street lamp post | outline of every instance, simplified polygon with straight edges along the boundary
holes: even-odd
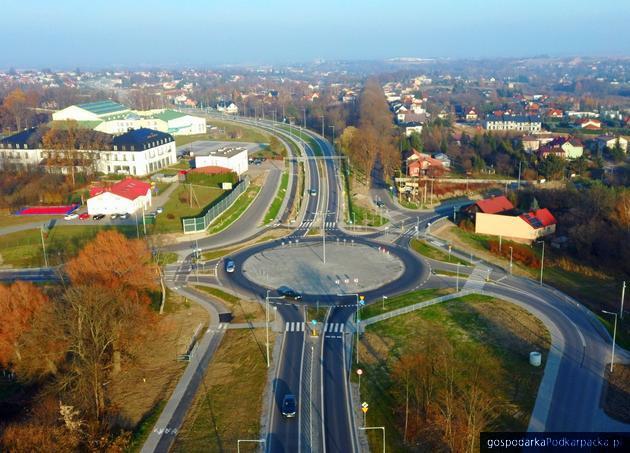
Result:
[[[460,263],[458,260],[456,268],[457,269],[456,280],[456,290],[458,293],[459,289],[459,269]]]
[[[510,270],[510,274],[512,274],[513,264],[513,247],[511,246],[509,247],[510,251],[510,264],[509,268]]]
[[[359,310],[360,304],[359,306],[359,301],[363,299],[363,296],[361,296],[357,293],[347,293],[343,294],[337,294],[338,297],[349,296],[356,296],[356,315],[355,313],[356,319],[356,339],[357,343],[356,350],[357,350],[356,355],[356,363],[359,364],[359,329],[360,317]]]
[[[285,298],[285,296],[269,296],[270,289],[267,289],[265,301],[266,325],[266,352],[267,368],[271,367],[270,366],[270,361],[269,340],[269,300],[272,299],[276,300]]]
[[[622,287],[621,303],[620,310],[620,319],[623,319],[623,310],[625,295],[626,282],[624,280]]]
[[[612,343],[611,360],[610,371],[612,374],[613,370],[614,359],[615,349],[616,336],[617,324],[617,313],[611,312],[604,310],[602,310],[602,312],[614,316],[614,320],[613,339]]]
[[[542,243],[542,249],[541,262],[540,281],[540,282],[541,287],[543,283],[543,279],[544,261],[544,256],[545,244],[544,240],[542,241],[537,241],[537,243]]]

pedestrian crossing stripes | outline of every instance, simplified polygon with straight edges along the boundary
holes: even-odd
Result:
[[[324,323],[322,328],[318,326],[318,329],[325,333],[344,333],[344,323]],[[303,332],[305,328],[305,322],[285,322],[285,332]]]
[[[464,285],[463,290],[466,291],[471,291],[480,290],[484,287],[485,283],[486,276],[488,275],[488,269],[481,266],[476,266],[471,273],[469,277]]]
[[[308,230],[312,228],[321,229],[322,225],[321,221],[305,220],[300,225],[296,230]],[[337,228],[337,222],[329,221],[328,222],[324,222],[324,226],[326,230],[333,230]]]
[[[285,325],[285,332],[300,332],[304,331],[304,322],[286,322]]]

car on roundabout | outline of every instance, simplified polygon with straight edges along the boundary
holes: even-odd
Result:
[[[296,300],[300,300],[302,299],[302,295],[298,292],[293,289],[286,286],[282,286],[277,290],[280,295],[285,297],[287,299]]]

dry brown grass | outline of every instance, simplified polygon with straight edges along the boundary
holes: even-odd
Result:
[[[186,351],[194,331],[199,324],[208,325],[208,313],[198,305],[187,302],[181,296],[170,294],[166,304],[168,312],[160,318],[158,323],[137,353],[133,361],[127,365],[123,364],[123,370],[109,384],[112,394],[113,403],[120,409],[123,426],[131,430],[149,410],[161,401],[169,398],[186,366],[186,362],[177,362],[176,357]]]
[[[245,300],[240,299],[239,297],[219,289],[207,286],[195,285],[194,288],[199,291],[206,293],[220,300],[232,313],[233,316],[232,323],[258,322],[265,321],[265,311],[263,306],[259,303],[255,301]],[[274,316],[273,315],[270,308],[270,316]]]
[[[611,417],[625,423],[630,423],[630,364],[615,364],[613,374],[609,373],[609,368],[606,369],[606,379],[607,379],[604,396],[603,407],[606,413]]]
[[[263,329],[247,330],[228,330],[210,365],[176,441],[172,451],[177,452],[203,452],[236,451],[237,439],[257,439],[259,435],[263,396],[267,374],[264,352],[265,333]]]

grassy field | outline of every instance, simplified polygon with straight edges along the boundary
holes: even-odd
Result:
[[[357,226],[373,226],[377,227],[386,224],[388,221],[385,216],[381,216],[379,212],[373,209],[358,205],[354,200],[350,207],[348,216],[350,221]]]
[[[84,244],[96,236],[99,231],[110,229],[116,229],[129,237],[136,237],[136,226],[124,226],[118,227],[106,226],[78,225],[76,226],[55,226],[49,233],[45,241],[46,252],[49,266],[55,266],[63,263],[77,254]],[[33,229],[8,234],[0,237],[0,265],[19,267],[37,267],[44,266],[44,258],[40,233],[40,229]]]
[[[424,240],[412,239],[410,244],[413,250],[422,255],[435,260],[440,261],[456,264],[458,263],[465,266],[469,266],[471,264],[469,262],[456,257],[449,254],[439,249],[435,248],[430,245]]]
[[[567,270],[554,265],[554,250],[546,246],[545,253],[545,265],[543,275],[543,281],[581,302],[601,318],[605,326],[612,335],[613,331],[613,323],[610,319],[602,318],[601,310],[618,311],[621,294],[621,279],[586,274]],[[450,234],[458,238],[480,256],[505,267],[509,266],[509,261],[496,255],[490,255],[488,251],[488,243],[489,237],[472,233],[454,227],[449,230]],[[630,316],[619,321],[617,335],[617,343],[626,349],[630,349]],[[514,262],[514,272],[538,280],[540,273],[539,269],[528,268]],[[541,247],[533,247],[534,252],[540,256]]]
[[[422,289],[398,296],[392,297],[384,300],[384,304],[382,300],[375,301],[361,309],[361,319],[366,319],[386,312],[431,299],[454,292],[454,288],[445,288],[443,289]]]
[[[275,219],[278,215],[283,201],[286,195],[286,191],[288,184],[289,175],[287,171],[284,171],[282,174],[279,187],[275,197],[270,206],[265,216],[263,221],[263,225],[267,225]]]
[[[242,142],[265,143],[269,143],[270,139],[269,135],[254,128],[247,126],[230,122],[212,119],[208,119],[209,126],[215,126],[219,129],[213,130],[209,130],[206,134],[202,134],[183,136],[175,136],[176,146],[182,146],[192,142],[201,140],[220,141],[233,141]]]
[[[199,285],[193,286],[198,290],[217,298],[224,303],[228,309],[230,309],[234,318],[232,321],[236,323],[265,321],[265,310],[260,304],[250,301],[243,301],[238,297],[217,288]],[[270,319],[273,319],[272,315],[270,311]]]
[[[264,351],[265,333],[264,328],[254,330],[228,330],[208,369],[173,447],[172,452],[204,452],[237,451],[237,439],[258,439],[260,434],[260,422],[267,371]],[[251,444],[241,445],[240,452],[255,452],[258,447]]]
[[[301,130],[295,127],[291,127],[288,125],[280,125],[279,127],[283,129],[287,132],[290,132],[297,137],[304,140],[309,146],[313,150],[314,155],[318,156],[322,156],[322,151],[319,145],[316,140],[309,135],[305,133]]]
[[[208,229],[209,234],[217,233],[225,229],[238,219],[248,208],[254,200],[260,190],[260,186],[251,183],[248,188],[231,206],[215,219]]]
[[[467,355],[482,349],[498,366],[496,370],[498,378],[490,383],[492,395],[500,398],[499,414],[488,428],[493,431],[525,431],[544,369],[531,367],[528,362],[528,352],[535,350],[542,351],[544,360],[549,346],[549,334],[539,320],[515,305],[482,296],[467,296],[369,326],[361,341],[359,366],[364,370],[361,386],[361,400],[368,402],[367,424],[373,426],[385,426],[387,433],[387,451],[431,451],[425,447],[403,443],[405,397],[404,388],[394,374],[401,358],[413,356],[418,351],[428,351],[432,341],[446,341],[461,372],[454,375],[455,388],[464,389],[466,384],[462,380],[466,370],[472,368],[477,358]],[[371,451],[380,451],[382,443],[381,432],[368,433]],[[438,403],[443,402],[442,392],[436,388],[434,400]],[[356,373],[351,373],[356,383]]]
[[[181,217],[192,217],[201,215],[205,208],[222,195],[224,191],[220,189],[203,186],[193,186],[192,208],[190,202],[190,189],[188,185],[181,185],[172,193],[163,208],[164,212],[157,216],[155,225],[151,228],[152,233],[160,234],[163,233],[177,233],[182,232],[182,228]]]
[[[58,220],[59,222],[63,222],[63,216],[30,215],[14,215],[4,214],[0,216],[0,228],[4,227],[27,224],[30,223],[37,223],[44,224],[54,219]]]

